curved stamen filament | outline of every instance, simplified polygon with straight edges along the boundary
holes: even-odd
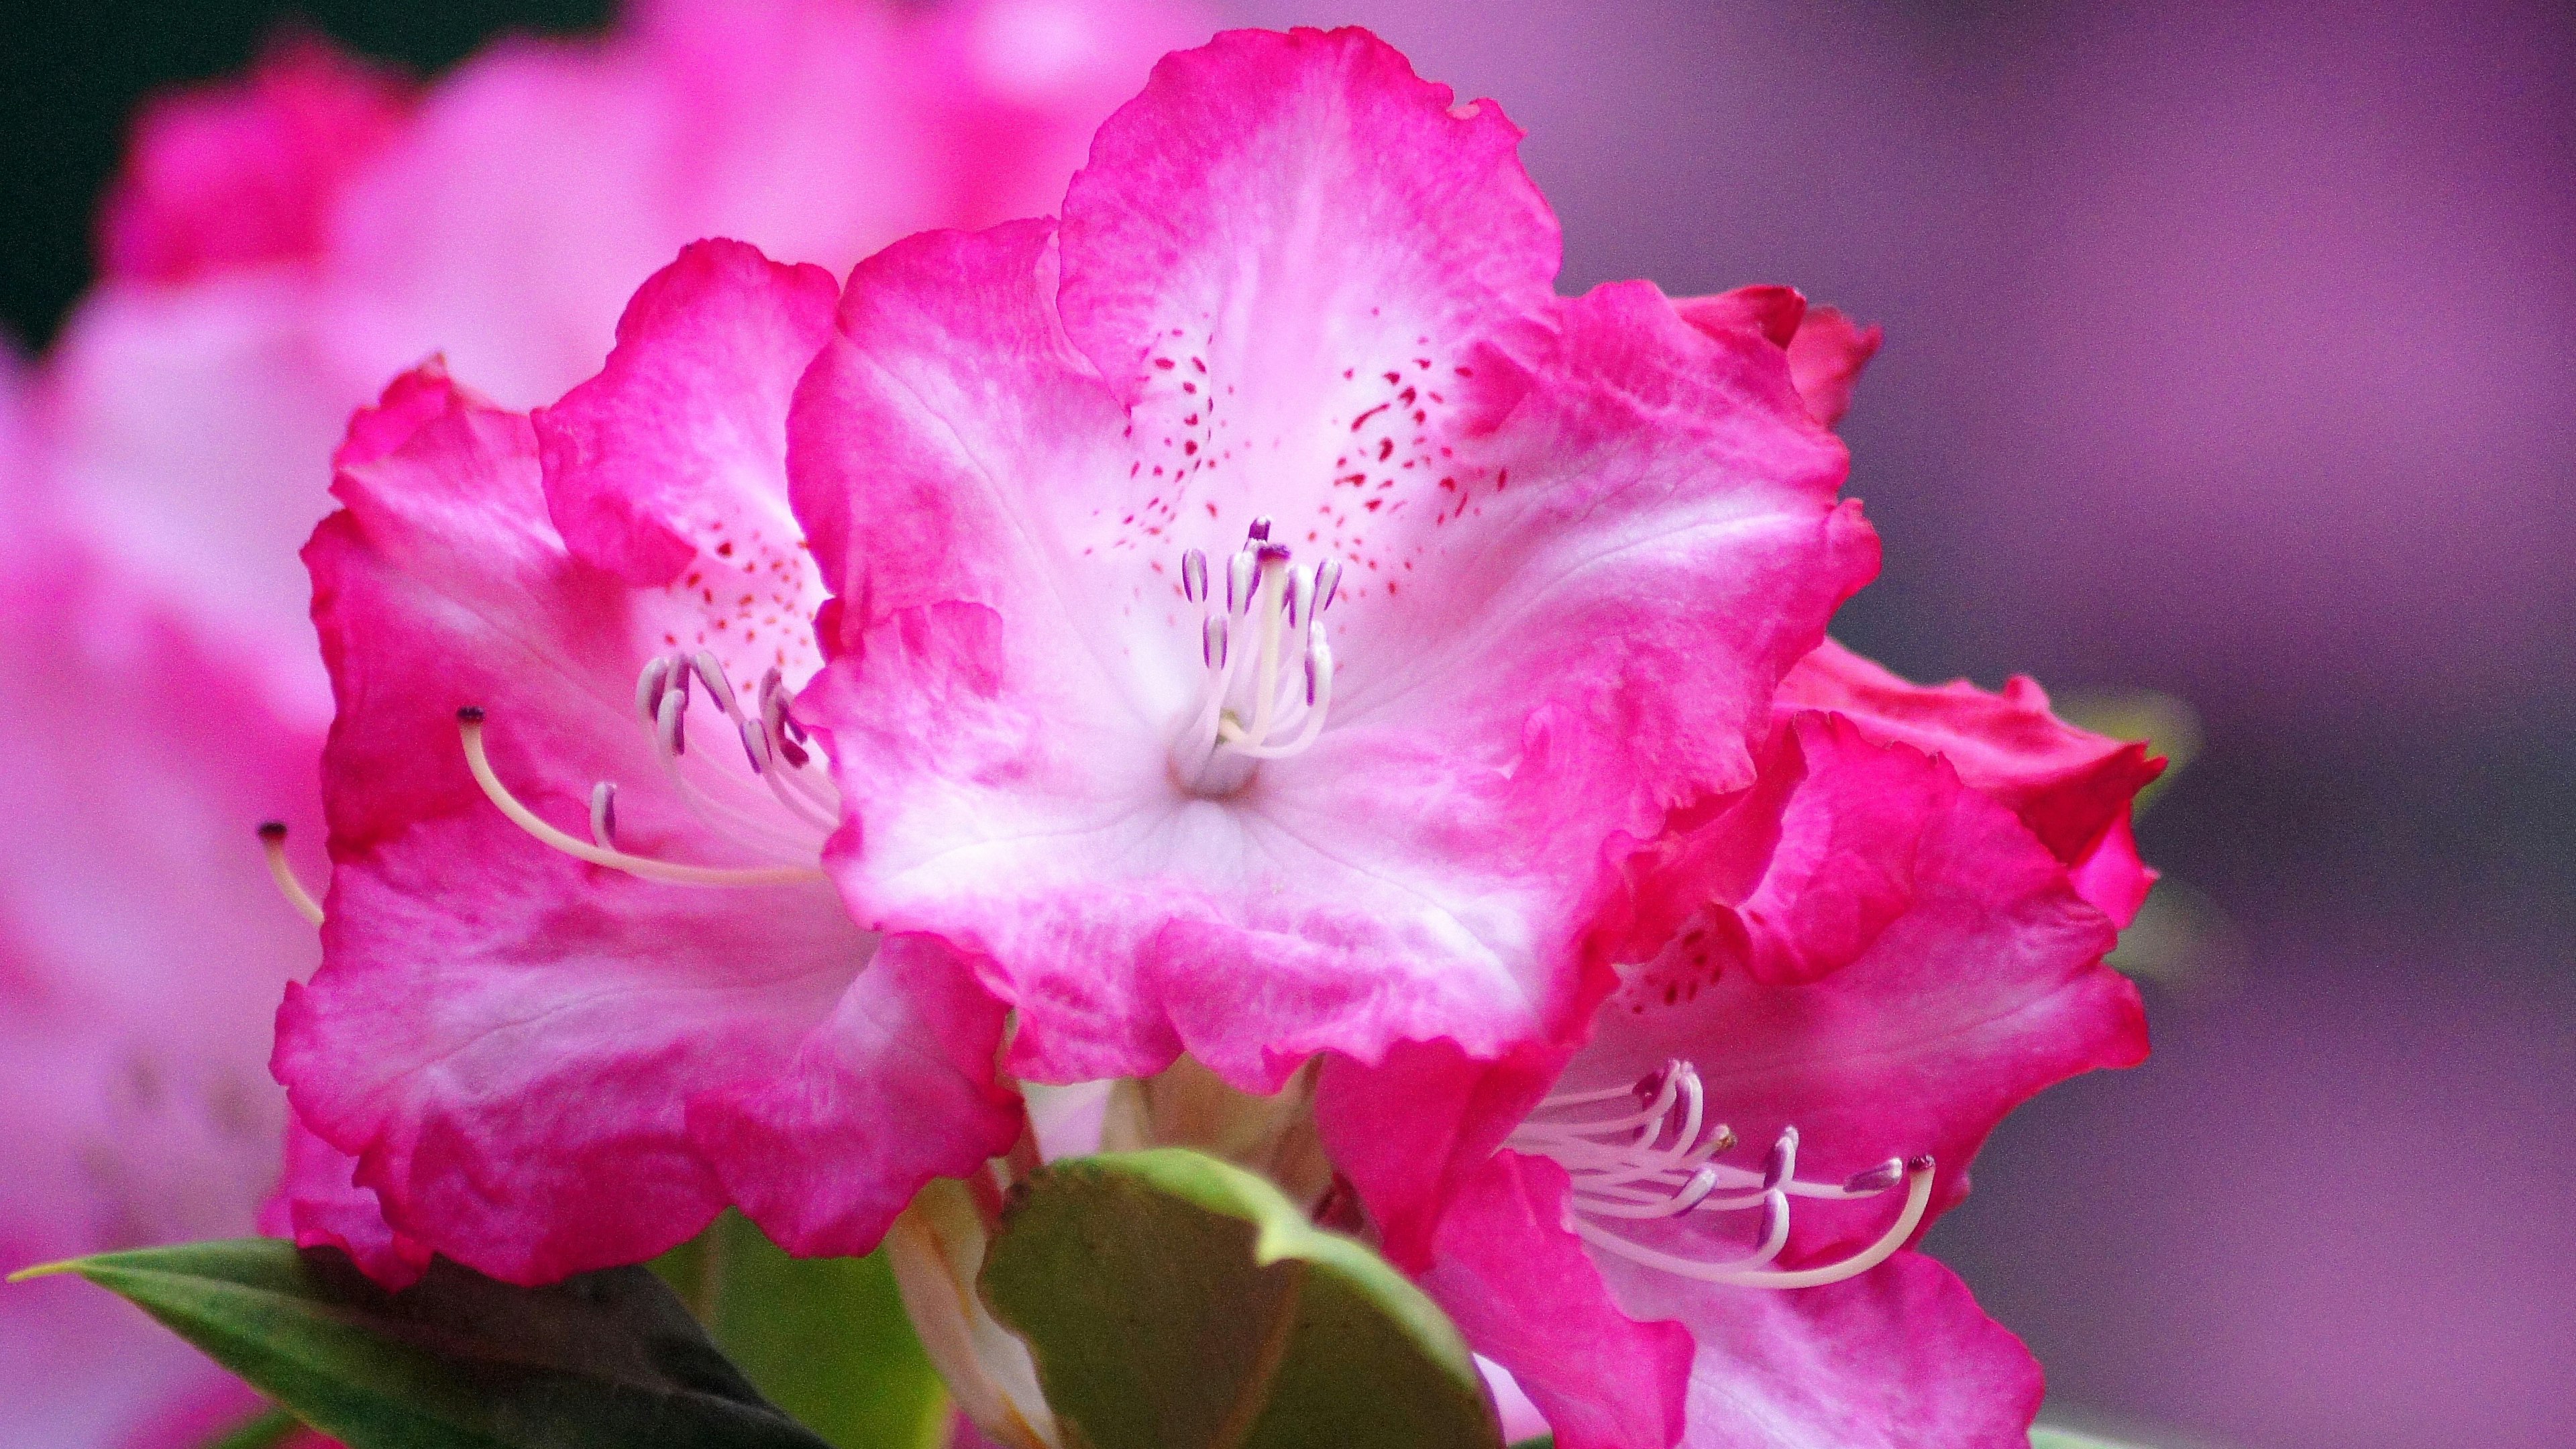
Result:
[[[483,739],[484,713],[479,707],[468,707],[458,712],[460,738],[470,771],[489,800],[524,831],[550,847],[581,860],[663,883],[705,886],[751,886],[793,884],[825,880],[824,872],[814,867],[727,868],[698,866],[652,859],[577,838],[553,826],[518,800],[499,779],[490,764]]]
[[[284,847],[288,831],[284,822],[270,821],[259,826],[258,834],[270,873],[280,893],[290,905],[312,925],[319,927],[325,920],[323,908],[300,880],[286,856]]]
[[[1745,1286],[1791,1288],[1832,1282],[1867,1271],[1903,1245],[1927,1210],[1932,1178],[1931,1159],[1891,1159],[1834,1184],[1798,1181],[1799,1132],[1791,1126],[1778,1135],[1758,1170],[1713,1160],[1738,1141],[1729,1127],[1708,1122],[1706,1090],[1691,1062],[1675,1058],[1628,1087],[1551,1094],[1508,1138],[1507,1147],[1552,1157],[1569,1173],[1571,1222],[1587,1243],[1637,1262],[1707,1281]],[[1789,1239],[1791,1197],[1844,1200],[1881,1195],[1903,1182],[1910,1189],[1897,1221],[1879,1242],[1839,1263],[1794,1271],[1770,1267]],[[1755,1248],[1745,1255],[1716,1262],[1633,1241],[1608,1225],[1679,1220],[1696,1214],[1754,1211],[1763,1214]],[[1570,1119],[1548,1115],[1565,1109],[1598,1108],[1626,1096],[1640,1109],[1611,1116]]]
[[[1920,1223],[1928,1207],[1934,1173],[1928,1156],[1907,1163],[1907,1198],[1896,1220],[1878,1240],[1843,1261],[1805,1269],[1777,1270],[1764,1267],[1785,1243],[1788,1225],[1785,1211],[1774,1214],[1772,1241],[1749,1258],[1713,1263],[1680,1256],[1628,1240],[1575,1214],[1572,1226],[1587,1242],[1632,1261],[1696,1280],[1735,1286],[1787,1289],[1821,1286],[1858,1276],[1894,1256]]]

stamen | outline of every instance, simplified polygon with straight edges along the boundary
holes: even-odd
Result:
[[[283,822],[269,821],[260,825],[257,832],[273,879],[280,893],[290,905],[312,925],[319,927],[325,919],[322,907],[298,878],[286,856],[284,848],[289,829]]]
[[[647,721],[657,718],[663,693],[668,684],[671,662],[668,656],[657,656],[648,662],[638,679],[637,706],[639,712]]]
[[[1919,1225],[1928,1206],[1934,1173],[1930,1157],[1919,1157],[1906,1163],[1908,1192],[1904,1207],[1886,1232],[1872,1244],[1840,1262],[1799,1270],[1772,1270],[1753,1267],[1756,1261],[1767,1263],[1779,1250],[1773,1245],[1749,1258],[1714,1264],[1671,1254],[1630,1241],[1575,1216],[1572,1226],[1587,1241],[1630,1260],[1693,1279],[1736,1286],[1787,1289],[1821,1286],[1858,1276],[1893,1256]],[[1784,1243],[1788,1229],[1784,1195],[1773,1199],[1783,1204],[1776,1227],[1777,1240]]]
[[[550,824],[518,800],[497,777],[488,758],[484,741],[485,711],[471,705],[458,711],[460,738],[470,771],[490,801],[525,832],[560,852],[588,862],[669,884],[712,886],[750,886],[792,884],[827,879],[821,870],[811,867],[738,868],[705,867],[658,860],[578,839]],[[679,691],[666,692],[656,714],[665,735],[675,735]]]
[[[728,679],[720,664],[711,652],[700,650],[691,661],[694,672],[706,686],[710,699],[721,712],[729,716],[736,716],[738,712],[735,699]]]
[[[1335,660],[1320,617],[1337,591],[1342,566],[1329,557],[1308,570],[1295,567],[1291,548],[1271,540],[1269,519],[1255,519],[1244,544],[1227,562],[1225,609],[1209,609],[1201,630],[1202,664],[1207,673],[1200,700],[1172,749],[1175,774],[1203,795],[1228,794],[1250,778],[1254,762],[1300,754],[1318,738],[1329,713]],[[1184,597],[1204,605],[1209,589],[1207,557],[1195,548],[1182,556]]]
[[[1241,613],[1251,602],[1257,570],[1257,558],[1247,551],[1238,553],[1229,562],[1227,582],[1227,614],[1232,615]]]
[[[1736,1145],[1735,1135],[1723,1125],[1705,1122],[1705,1090],[1692,1063],[1674,1058],[1626,1087],[1609,1087],[1551,1094],[1509,1137],[1507,1147],[1554,1158],[1570,1175],[1572,1226],[1593,1246],[1640,1263],[1704,1281],[1773,1289],[1815,1286],[1858,1275],[1890,1257],[1920,1224],[1928,1205],[1933,1175],[1932,1158],[1892,1159],[1833,1184],[1797,1180],[1800,1133],[1788,1126],[1775,1139],[1758,1171],[1713,1160]],[[1909,1188],[1896,1220],[1879,1240],[1840,1262],[1795,1270],[1770,1267],[1789,1240],[1792,1197],[1844,1200],[1882,1195],[1902,1182]],[[1752,1252],[1716,1262],[1633,1241],[1606,1223],[1677,1221],[1696,1214],[1749,1211],[1762,1213]],[[1568,1118],[1553,1115],[1569,1109],[1604,1106],[1625,1097],[1639,1109],[1606,1117]]]
[[[604,849],[615,849],[615,820],[614,803],[617,786],[612,782],[602,780],[594,785],[591,800],[591,828],[594,842]]]

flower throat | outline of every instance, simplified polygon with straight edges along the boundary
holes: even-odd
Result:
[[[1321,617],[1335,599],[1342,570],[1338,559],[1327,558],[1301,570],[1287,545],[1273,541],[1270,519],[1255,518],[1245,543],[1226,563],[1222,610],[1215,605],[1209,560],[1203,550],[1189,549],[1182,558],[1183,596],[1204,610],[1200,635],[1203,671],[1198,697],[1171,749],[1173,777],[1189,793],[1209,798],[1230,796],[1249,783],[1262,760],[1290,757],[1309,749],[1325,724],[1331,701],[1334,661]]]

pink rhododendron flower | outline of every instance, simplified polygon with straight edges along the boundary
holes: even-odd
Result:
[[[2101,962],[2116,932],[2030,821],[2072,819],[2083,795],[2100,839],[2153,769],[2140,752],[2056,723],[2026,680],[1999,696],[1911,686],[1829,643],[1784,686],[1756,785],[1637,858],[1634,907],[1611,954],[1628,963],[1581,1046],[1476,1063],[1447,1042],[1401,1048],[1378,1067],[1329,1064],[1321,1110],[1327,1145],[1382,1229],[1388,1247],[1450,1311],[1478,1349],[1513,1372],[1569,1449],[1757,1444],[2022,1446],[2040,1396],[2038,1368],[1943,1267],[1904,1248],[1966,1189],[1965,1164],[2008,1109],[2065,1075],[2142,1060],[2147,1043],[2136,988]],[[1807,708],[1829,680],[1875,706],[1849,715]]]
[[[830,865],[856,916],[884,930],[932,932],[977,956],[987,985],[1019,1011],[1014,1065],[1043,1081],[1152,1073],[1184,1049],[1242,1086],[1269,1087],[1316,1050],[1373,1056],[1402,1038],[1449,1037],[1485,1055],[1580,1023],[1582,931],[1611,882],[1619,841],[1653,839],[1674,807],[1748,783],[1776,683],[1876,565],[1875,537],[1837,493],[1847,454],[1800,400],[1780,345],[1745,327],[1696,328],[1645,283],[1556,298],[1557,228],[1514,156],[1519,133],[1490,102],[1460,105],[1365,32],[1237,33],[1165,60],[1142,96],[1105,125],[1056,222],[914,237],[860,266],[791,420],[795,500],[834,600],[823,621],[832,662],[799,706],[826,739],[850,816]]]
[[[431,1249],[520,1283],[647,1257],[685,1239],[734,1202],[793,1252],[864,1252],[928,1176],[969,1172],[1016,1139],[1022,1114],[994,1074],[1003,1013],[944,946],[916,935],[881,939],[855,928],[816,866],[839,804],[787,700],[816,662],[809,617],[820,590],[785,506],[784,431],[789,390],[829,327],[836,290],[828,274],[724,242],[695,245],[636,294],[606,371],[533,419],[479,401],[435,371],[408,375],[353,424],[333,487],[344,504],[308,546],[318,621],[341,707],[324,763],[333,863],[322,969],[280,1011],[276,1069],[312,1133],[348,1155],[397,1236],[343,1218],[346,1179],[321,1175],[288,1206],[300,1239],[347,1244],[396,1279]]]
[[[309,42],[277,48],[248,79],[175,98],[147,111],[101,227],[106,277],[73,317],[43,376],[41,419],[63,503],[109,553],[165,586],[201,623],[269,656],[268,687],[316,723],[329,714],[293,553],[324,512],[331,451],[349,414],[395,374],[438,352],[487,394],[520,409],[552,399],[598,369],[628,294],[691,239],[729,235],[838,272],[885,242],[928,225],[976,225],[1050,209],[1097,121],[1132,90],[1156,54],[1204,34],[1189,6],[1164,0],[978,0],[921,8],[884,0],[641,0],[605,40],[508,40],[417,93]]]

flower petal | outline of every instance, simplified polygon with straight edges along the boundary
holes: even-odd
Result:
[[[1503,1152],[1465,1180],[1439,1228],[1436,1263],[1418,1280],[1449,1314],[1476,1351],[1504,1366],[1546,1417],[1560,1449],[1664,1449],[1681,1441],[1686,1398],[1694,1377],[1692,1336],[1681,1323],[1641,1321],[1620,1310],[1579,1238],[1565,1226],[1570,1188],[1565,1172],[1552,1161]]]
[[[1812,417],[1828,427],[1837,425],[1848,411],[1858,375],[1879,350],[1884,336],[1879,326],[1860,327],[1835,307],[1811,307],[1786,349],[1793,380]]]
[[[1780,710],[1828,709],[1850,717],[1873,739],[1899,741],[1949,760],[1966,783],[2000,800],[2020,816],[2060,860],[2071,866],[2085,859],[2143,786],[2163,772],[2163,760],[2150,757],[2144,744],[2116,740],[2069,725],[2054,715],[2045,691],[2029,677],[2016,676],[1996,695],[1961,679],[1937,686],[1915,685],[1830,639],[1806,656],[1781,684]]]
[[[618,327],[619,343],[602,373],[531,416],[542,454],[550,516],[573,555],[641,589],[665,589],[712,617],[683,643],[714,652],[736,680],[748,683],[772,666],[801,681],[817,666],[810,621],[823,596],[787,498],[785,423],[791,391],[831,329],[837,286],[822,268],[774,264],[743,243],[713,241],[693,244],[639,290]]]
[[[1276,467],[1326,478],[1325,456],[1351,442],[1315,426],[1328,413],[1351,418],[1369,401],[1392,402],[1386,370],[1430,387],[1447,386],[1446,367],[1415,363],[1427,347],[1444,351],[1548,302],[1561,251],[1556,222],[1516,158],[1520,132],[1490,100],[1454,105],[1450,88],[1419,79],[1401,54],[1364,30],[1223,33],[1207,46],[1165,57],[1142,94],[1104,124],[1066,196],[1063,313],[1069,337],[1140,412],[1140,431],[1192,431],[1184,415],[1217,411],[1203,426],[1212,443],[1299,450]]]
[[[386,1221],[378,1195],[354,1182],[358,1159],[332,1146],[296,1119],[289,1119],[281,1178],[276,1192],[262,1212],[259,1225],[264,1234],[292,1239],[299,1247],[335,1247],[348,1254],[367,1275],[384,1286],[398,1290],[419,1280],[434,1253],[428,1245],[396,1231]]]
[[[2044,1386],[2039,1367],[2015,1336],[1988,1318],[1949,1269],[1920,1254],[1902,1253],[1858,1279],[1823,1287],[1785,1291],[1716,1288],[1604,1256],[1600,1270],[1622,1311],[1642,1320],[1673,1320],[1696,1345],[1689,1378],[1685,1449],[2026,1449]]]
[[[1848,410],[1851,393],[1860,373],[1881,346],[1883,332],[1877,327],[1860,328],[1835,307],[1811,305],[1795,290],[1777,285],[1757,285],[1712,295],[1674,299],[1675,310],[1694,326],[1713,334],[1728,328],[1751,328],[1785,350],[1794,384],[1810,415],[1822,426],[1835,427]]]

